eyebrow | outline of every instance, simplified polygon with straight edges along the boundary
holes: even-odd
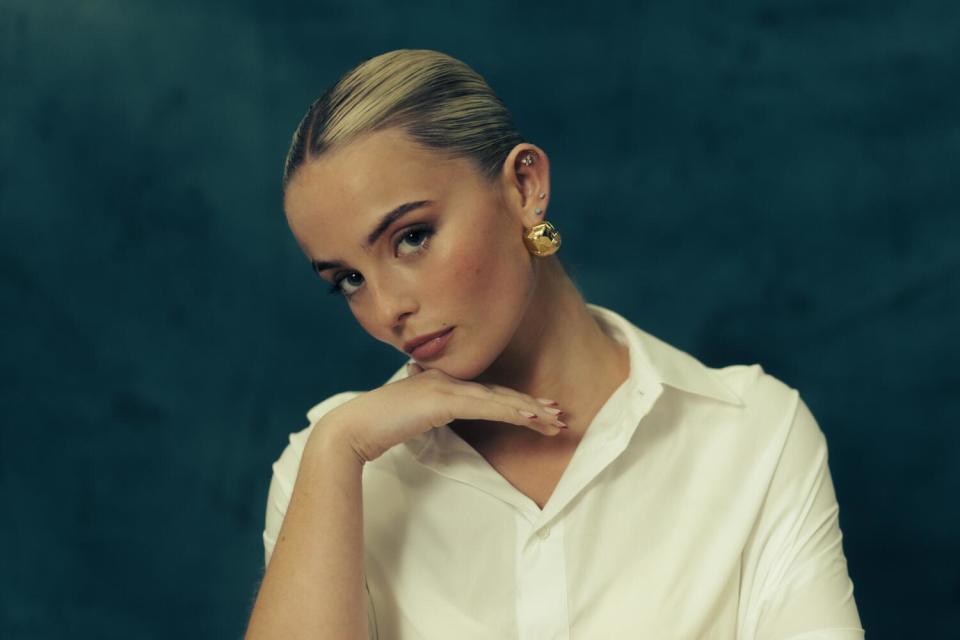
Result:
[[[428,205],[433,204],[433,200],[422,200],[402,204],[386,214],[368,235],[364,246],[368,248],[375,244],[380,237],[394,222],[406,214],[410,212]],[[345,266],[345,263],[341,260],[311,260],[311,264],[314,270],[318,273],[325,270]]]

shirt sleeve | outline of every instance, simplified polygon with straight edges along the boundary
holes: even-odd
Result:
[[[797,391],[792,390],[792,416],[761,512],[753,530],[743,560],[744,575],[749,576],[741,640],[863,640],[865,635],[855,601],[842,544],[838,505],[828,463],[828,451],[825,437],[814,417]]]
[[[306,413],[311,425],[301,431],[288,435],[289,443],[278,458],[272,465],[272,475],[269,485],[265,516],[265,524],[262,536],[264,547],[264,569],[268,566],[274,550],[296,479],[304,447],[315,422],[332,408],[350,399],[350,391],[336,395],[313,407]],[[366,604],[369,640],[378,640],[377,623],[366,575],[364,575],[364,588],[366,592]]]

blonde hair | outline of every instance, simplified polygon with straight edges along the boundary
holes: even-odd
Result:
[[[285,160],[282,185],[284,191],[299,166],[364,134],[392,127],[400,127],[417,143],[450,158],[468,158],[487,181],[492,183],[501,170],[503,162],[514,146],[525,141],[516,129],[509,111],[483,78],[468,65],[444,53],[423,49],[397,49],[365,60],[347,72],[312,103],[295,131]]]

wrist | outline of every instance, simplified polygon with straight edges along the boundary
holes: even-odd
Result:
[[[340,458],[346,457],[357,462],[361,466],[365,464],[367,460],[356,446],[348,425],[325,417],[316,423],[307,441],[305,454],[309,453],[326,457],[333,456]]]

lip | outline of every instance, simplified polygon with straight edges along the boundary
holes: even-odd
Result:
[[[404,351],[409,354],[420,359],[430,357],[438,353],[447,343],[454,328],[453,326],[443,330],[417,337],[405,344]]]

